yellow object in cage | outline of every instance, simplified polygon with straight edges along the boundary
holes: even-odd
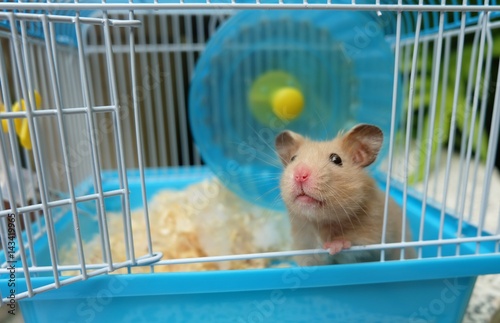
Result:
[[[272,104],[273,112],[282,120],[291,121],[298,117],[301,113],[303,109],[304,103],[304,99],[302,93],[298,89],[291,87],[286,87],[280,89],[276,91],[272,98]]]
[[[29,130],[28,120],[25,118],[15,118],[14,121],[15,130],[20,140],[20,144],[26,149],[31,149],[32,145]],[[26,111],[25,99],[21,99],[20,101],[16,101],[13,105],[11,109],[12,112]],[[34,93],[36,109],[40,108],[42,103],[42,99],[38,91],[35,90]],[[2,128],[4,132],[8,132],[8,120],[4,119],[2,122]],[[5,106],[0,102],[0,113],[5,112],[6,110]]]
[[[249,101],[251,110],[253,114],[262,124],[270,126],[273,125],[276,117],[283,121],[289,122],[299,118],[303,111],[305,102],[301,87],[298,81],[292,75],[282,71],[271,71],[260,76],[253,84],[249,93]]]

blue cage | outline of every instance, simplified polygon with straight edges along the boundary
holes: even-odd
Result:
[[[2,126],[0,133],[0,285],[2,307],[29,322],[59,321],[64,322],[118,321],[219,322],[464,322],[490,318],[500,300],[477,286],[483,275],[500,274],[500,184],[498,79],[500,52],[498,4],[478,1],[316,1],[240,0],[202,1],[81,1],[0,2],[0,119]],[[412,231],[413,241],[352,247],[344,253],[412,246],[418,258],[336,265],[298,267],[291,256],[302,254],[324,254],[326,250],[291,250],[288,218],[277,188],[282,167],[274,150],[274,138],[282,129],[291,129],[318,140],[325,140],[357,123],[375,123],[384,132],[384,145],[376,163],[368,169],[380,188],[400,205]],[[303,99],[303,104],[289,120],[280,116],[273,103],[276,94],[283,89]],[[475,305],[493,299],[478,312]],[[488,277],[498,283],[498,275]]]

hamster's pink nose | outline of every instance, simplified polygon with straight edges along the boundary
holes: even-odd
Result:
[[[307,166],[303,165],[299,165],[296,169],[294,173],[294,177],[296,182],[298,183],[302,183],[307,181],[310,176],[311,172],[309,168]]]

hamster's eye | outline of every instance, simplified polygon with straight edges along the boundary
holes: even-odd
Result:
[[[339,166],[342,166],[342,160],[338,154],[332,153],[329,158],[330,160],[330,161]]]
[[[298,155],[293,155],[290,160],[292,163],[294,161],[297,156]]]

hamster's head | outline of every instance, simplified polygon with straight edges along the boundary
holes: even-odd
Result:
[[[366,124],[361,124],[352,128],[349,132],[342,134],[329,141],[313,141],[291,131],[284,131],[276,137],[275,144],[277,152],[284,166],[284,170],[280,181],[281,195],[289,211],[296,216],[304,216],[310,220],[323,221],[331,221],[332,216],[336,216],[339,221],[362,208],[367,189],[373,189],[370,180],[364,169],[375,161],[383,142],[383,133],[378,127]]]

